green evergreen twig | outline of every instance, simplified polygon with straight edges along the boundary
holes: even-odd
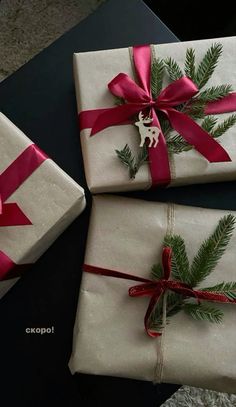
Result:
[[[170,58],[165,59],[164,64],[165,62],[166,69],[171,80],[174,81],[180,79],[183,75],[183,73],[181,69],[178,64],[173,58],[169,57]]]
[[[222,44],[218,43],[215,43],[208,49],[205,55],[199,65],[196,74],[195,78],[195,82],[199,89],[201,89],[208,81],[212,75],[217,65],[220,55],[221,57],[222,51]]]
[[[185,69],[185,75],[190,78],[194,83],[195,79],[196,70],[195,65],[195,52],[193,48],[188,48],[186,52],[185,65],[184,71]]]
[[[123,149],[119,150],[115,150],[116,153],[118,157],[122,163],[124,165],[128,168],[129,172],[130,179],[134,179],[139,169],[143,164],[147,162],[148,158],[148,154],[146,145],[143,146],[140,150],[138,154],[137,159],[135,159],[129,146],[126,144]]]
[[[165,66],[163,60],[161,59],[156,59],[156,57],[153,61],[151,69],[151,90],[153,99],[156,99],[160,92],[161,92]]]
[[[184,240],[179,236],[167,235],[164,240],[164,246],[172,247],[172,278],[183,282],[193,287],[203,281],[213,270],[224,253],[232,235],[235,225],[236,218],[232,215],[227,215],[220,220],[214,232],[202,244],[190,267],[185,247]],[[194,299],[190,299],[171,291],[167,291],[166,312],[167,323],[169,323],[169,318],[182,310],[192,317],[197,320],[221,323],[223,316],[223,312],[214,305],[206,303],[208,302],[194,303]],[[201,288],[201,291],[207,291],[225,295],[231,300],[236,300],[236,282],[221,282],[211,287]],[[163,295],[157,304],[150,318],[150,328],[160,333],[164,327],[163,320]],[[163,278],[162,266],[159,264],[153,266],[151,274],[153,279],[156,280]]]
[[[224,253],[233,233],[235,222],[235,217],[232,215],[227,215],[220,220],[218,225],[215,230],[209,238],[202,243],[197,254],[194,258],[190,271],[189,281],[191,286],[195,287],[205,279],[214,269]]]

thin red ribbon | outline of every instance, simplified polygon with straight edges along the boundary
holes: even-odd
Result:
[[[79,112],[80,129],[91,128],[91,136],[106,128],[111,126],[132,123],[132,117],[141,111],[149,109],[153,119],[152,125],[161,128],[157,114],[159,110],[165,115],[174,129],[191,145],[210,162],[226,162],[231,160],[228,154],[220,144],[187,115],[175,109],[175,107],[190,100],[195,95],[198,93],[198,88],[189,78],[184,76],[168,85],[160,94],[156,100],[153,100],[150,88],[151,76],[151,49],[149,45],[133,47],[134,64],[139,84],[138,84],[126,74],[120,72],[108,85],[109,90],[116,96],[123,98],[127,102],[123,105],[110,108],[98,109]],[[161,130],[157,147],[152,147],[148,148],[150,170],[153,186],[160,185],[167,185],[171,179],[168,152],[164,135]],[[230,112],[236,110],[236,93],[232,93],[224,98],[208,104],[205,110],[206,114]]]
[[[192,297],[197,299],[198,301],[203,300],[225,303],[236,303],[236,300],[230,299],[225,295],[207,291],[195,290],[188,285],[179,281],[172,280],[170,279],[171,271],[172,248],[168,247],[163,248],[162,256],[163,278],[155,281],[153,280],[147,279],[133,275],[99,267],[85,264],[83,266],[83,270],[86,272],[99,275],[124,279],[141,282],[142,284],[132,286],[129,290],[129,296],[134,297],[147,296],[151,297],[144,319],[145,330],[150,337],[156,337],[162,335],[154,330],[153,332],[149,327],[149,319],[156,305],[166,290],[170,290],[182,295],[185,297]]]
[[[0,227],[9,226],[32,225],[32,223],[19,207],[17,203],[4,203],[44,161],[48,158],[42,150],[34,144],[32,144],[24,150],[0,175]],[[9,278],[9,273],[16,265],[17,272],[26,267],[25,265],[17,265],[4,253],[0,250],[0,280],[7,278]],[[16,276],[15,272],[10,275]]]

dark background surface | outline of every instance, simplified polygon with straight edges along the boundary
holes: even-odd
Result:
[[[174,33],[181,41],[228,36],[236,35],[236,3],[227,0],[222,3],[215,1],[206,1],[201,0],[195,1],[186,0],[178,1],[154,0],[145,0],[145,2]]]
[[[151,407],[161,405],[179,386],[165,384],[154,386],[150,383],[114,378],[79,375],[72,377],[67,366],[71,351],[73,327],[88,225],[91,201],[90,195],[86,189],[88,204],[85,211],[22,278],[1,301],[0,308],[1,333],[0,338],[0,400],[1,406],[49,406],[58,404],[68,406],[106,406],[115,405]],[[178,40],[140,0],[113,0],[98,9],[95,13],[61,38],[6,80],[0,84],[0,110],[5,114],[79,183],[85,187],[85,182],[78,133],[76,108],[72,69],[72,53],[76,51],[84,51],[128,46],[143,43],[160,43]],[[236,192],[235,183],[220,184],[184,187],[128,194],[129,196],[217,208],[236,209]],[[26,334],[25,329],[29,327],[50,327],[54,326],[55,333],[42,335]],[[165,22],[172,21],[180,27],[173,17],[176,5],[170,10],[164,10],[164,2],[158,2],[165,12]],[[152,7],[156,10],[156,3],[152,1]]]

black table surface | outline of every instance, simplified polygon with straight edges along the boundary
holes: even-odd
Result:
[[[87,207],[83,213],[5,296],[1,301],[0,308],[1,331],[0,336],[0,401],[2,406],[49,406],[59,403],[68,407],[77,405],[86,406],[124,405],[149,407],[161,405],[179,386],[163,384],[155,386],[147,382],[89,375],[71,375],[67,366],[71,351],[73,327],[75,316],[91,203],[91,197],[86,188],[80,147],[72,69],[72,52],[113,48],[146,43],[160,43],[178,41],[175,35],[139,0],[111,0],[103,5],[93,14],[63,36],[11,76],[0,84],[0,110],[5,114],[36,143],[43,149],[71,176],[86,189]],[[235,183],[221,183],[126,194],[127,196],[216,208],[236,209],[236,192]],[[54,327],[54,334],[26,334],[26,327]]]

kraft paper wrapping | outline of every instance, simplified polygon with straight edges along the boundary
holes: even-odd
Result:
[[[151,182],[148,164],[141,167],[134,180],[129,179],[128,171],[116,156],[115,149],[121,150],[127,143],[136,155],[139,149],[140,139],[137,129],[134,125],[111,126],[90,138],[90,129],[81,130],[81,141],[86,177],[88,186],[93,193],[124,191],[146,189],[151,186]],[[115,100],[113,95],[108,91],[107,85],[118,73],[123,72],[134,78],[134,73],[129,48],[118,49],[74,54],[74,72],[78,111],[110,107],[114,107]],[[217,140],[227,151],[232,159],[231,163],[210,163],[195,150],[175,154],[171,160],[171,181],[170,186],[175,186],[189,184],[232,180],[236,180],[236,125]],[[183,69],[187,47],[193,47],[196,51],[196,64],[200,61],[207,50],[213,43],[220,42],[223,46],[223,52],[216,69],[206,86],[218,85],[230,83],[236,92],[236,53],[231,51],[236,47],[236,37],[230,37],[216,39],[156,45],[153,46],[155,56],[160,58],[173,57]],[[222,120],[229,116],[229,114],[217,115]],[[163,86],[168,84],[167,76]]]
[[[85,206],[84,190],[74,181],[50,159],[46,159],[33,173],[10,197],[6,202],[16,202],[34,225],[20,226],[1,227],[0,240],[0,249],[17,264],[34,263],[72,221],[81,213]],[[32,143],[13,123],[0,113],[0,149],[1,153],[0,168],[0,174]],[[18,279],[18,278],[8,280],[0,281],[0,299]]]
[[[219,324],[194,320],[184,312],[180,312],[171,318],[161,337],[156,339],[150,338],[144,330],[144,317],[150,298],[131,298],[128,294],[128,288],[139,283],[132,281],[86,273],[84,271],[82,280],[74,332],[73,350],[69,364],[72,373],[79,372],[90,374],[107,375],[145,380],[184,384],[227,392],[236,392],[236,343],[235,339],[236,313],[236,306],[231,304],[218,305],[224,312],[223,322]],[[160,261],[163,239],[166,233],[180,234],[184,238],[188,255],[191,262],[201,244],[214,230],[220,218],[233,211],[215,210],[161,203],[156,203],[118,197],[94,196],[85,260],[87,264],[149,278],[152,265]],[[236,281],[235,258],[236,232],[233,237],[217,267],[201,286],[206,287],[224,281]]]

